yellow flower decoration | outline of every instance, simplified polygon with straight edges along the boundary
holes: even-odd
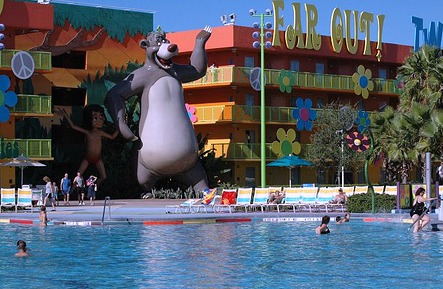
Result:
[[[299,142],[295,141],[296,137],[296,133],[294,129],[290,129],[286,132],[283,128],[279,128],[276,133],[278,141],[274,141],[272,144],[272,151],[277,154],[279,158],[283,156],[288,156],[292,154],[297,155],[301,152],[301,146]]]
[[[371,81],[372,73],[370,69],[365,69],[364,65],[359,65],[357,71],[357,72],[352,75],[352,79],[355,85],[354,90],[354,91],[356,95],[360,95],[361,94],[364,99],[367,99],[369,95],[369,91],[371,91],[374,89],[374,85],[372,79]]]

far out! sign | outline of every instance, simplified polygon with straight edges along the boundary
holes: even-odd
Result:
[[[359,47],[358,35],[359,31],[364,33],[364,40],[363,55],[369,56],[374,55],[380,62],[382,47],[382,34],[385,15],[376,15],[376,23],[374,23],[374,14],[367,12],[359,12],[355,10],[346,10],[342,11],[336,7],[332,12],[330,20],[330,28],[331,34],[330,38],[333,51],[339,54],[344,48],[351,54],[356,54]],[[307,49],[320,50],[322,43],[320,34],[316,32],[316,27],[319,17],[317,8],[311,4],[304,4],[304,11],[302,11],[301,4],[296,2],[291,3],[294,18],[292,24],[288,25],[285,30],[284,37],[284,43],[287,49]],[[274,29],[272,46],[282,47],[282,41],[278,32],[280,28],[284,28],[284,17],[282,14],[284,10],[284,0],[272,0],[274,15]],[[370,39],[371,33],[371,26],[376,25],[377,37],[377,44],[374,51],[371,51]],[[306,22],[305,33],[304,37],[301,21],[301,13],[305,13]]]

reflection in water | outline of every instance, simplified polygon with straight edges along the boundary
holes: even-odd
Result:
[[[314,230],[319,222],[288,222],[274,223],[268,222],[199,224],[164,226],[111,226],[97,227],[0,225],[0,260],[1,264],[0,279],[4,288],[19,288],[23,284],[38,284],[47,288],[324,288],[328,283],[337,288],[361,287],[384,288],[392,287],[409,288],[412,281],[431,289],[443,281],[443,268],[434,265],[443,263],[443,235],[439,232],[422,232],[418,234],[408,234],[406,225],[397,223],[365,223],[354,219],[349,223],[340,225],[330,224],[331,235],[316,235]],[[12,257],[16,250],[15,243],[18,239],[25,239],[31,249],[31,257],[24,259]],[[429,278],[418,277],[415,272],[432,267],[433,272]]]

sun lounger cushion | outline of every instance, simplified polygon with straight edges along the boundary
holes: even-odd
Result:
[[[236,191],[224,191],[222,194],[222,204],[227,205],[231,205],[236,204]]]
[[[208,205],[207,204],[211,203],[211,202],[215,196],[217,191],[217,189],[215,188],[211,190],[209,190],[209,191],[204,197],[202,201],[202,204]]]

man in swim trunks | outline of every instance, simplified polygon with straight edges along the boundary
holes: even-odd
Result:
[[[77,176],[74,179],[74,188],[76,195],[77,193],[79,205],[85,205],[84,201],[85,189],[85,183],[83,178],[80,173],[81,172],[77,172]]]
[[[61,179],[60,188],[64,197],[64,203],[65,205],[69,205],[69,200],[71,185],[71,181],[68,177],[68,173],[65,173],[64,178]]]

